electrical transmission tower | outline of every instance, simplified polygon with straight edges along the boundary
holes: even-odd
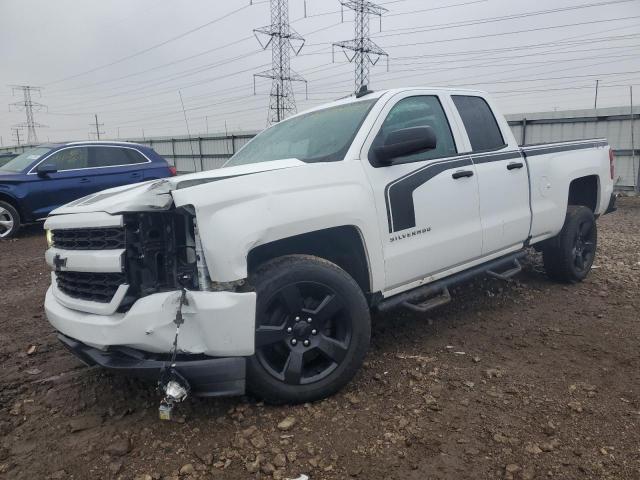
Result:
[[[355,38],[351,40],[334,43],[333,46],[343,48],[349,62],[355,63],[355,91],[357,92],[364,86],[369,86],[370,65],[376,65],[381,57],[386,57],[388,62],[388,54],[370,39],[370,16],[373,15],[380,17],[389,10],[375,4],[375,3],[365,0],[341,0],[340,2],[343,8],[347,8],[355,11]]]
[[[89,132],[89,135],[95,134],[97,140],[100,140],[100,135],[106,133],[99,128],[105,125],[102,123],[98,123],[98,118],[97,114],[94,115],[95,121],[95,122],[88,125],[95,128],[95,132]]]
[[[27,129],[27,144],[34,144],[38,142],[36,130],[36,127],[43,127],[45,126],[35,122],[34,115],[34,111],[38,111],[46,108],[46,106],[32,100],[32,93],[40,93],[42,88],[26,85],[11,85],[14,95],[16,91],[22,91],[23,95],[23,101],[17,102],[10,104],[10,111],[12,106],[19,110],[24,110],[26,114],[26,122],[15,126],[19,127],[23,127]]]
[[[290,62],[292,50],[295,55],[299,54],[305,42],[304,38],[292,29],[289,22],[289,5],[288,0],[270,0],[271,16],[271,25],[254,30],[254,34],[265,51],[270,45],[272,52],[272,65],[271,69],[254,75],[254,94],[256,77],[268,78],[272,80],[268,120],[269,125],[279,122],[291,114],[296,112],[296,106],[292,82],[302,82],[307,83],[300,75],[291,70]],[[269,37],[268,41],[261,40],[261,37]]]

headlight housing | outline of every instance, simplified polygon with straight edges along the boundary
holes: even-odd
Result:
[[[47,244],[48,248],[51,248],[53,245],[53,231],[49,229],[48,228],[45,232]]]

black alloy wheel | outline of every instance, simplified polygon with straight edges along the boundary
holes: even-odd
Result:
[[[254,394],[271,403],[302,403],[323,398],[334,393],[347,383],[361,366],[368,348],[370,337],[370,317],[368,304],[361,289],[354,279],[338,266],[321,258],[305,255],[289,255],[272,260],[260,267],[250,279],[257,292],[255,354],[247,360],[247,387]]]

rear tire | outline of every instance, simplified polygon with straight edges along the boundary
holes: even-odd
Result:
[[[567,212],[564,225],[560,233],[543,246],[543,260],[546,273],[551,279],[565,283],[574,283],[581,282],[588,274],[594,261],[597,247],[597,226],[593,213],[589,208],[582,206],[569,206]]]
[[[0,201],[0,239],[8,239],[14,237],[20,229],[21,222],[19,213],[17,211],[12,205],[4,201]]]
[[[349,382],[363,363],[370,341],[370,313],[364,294],[353,278],[335,264],[320,258],[306,255],[290,255],[271,260],[260,267],[251,278],[257,294],[256,323],[256,352],[247,362],[247,387],[251,393],[273,404],[310,402],[326,397],[336,392]]]

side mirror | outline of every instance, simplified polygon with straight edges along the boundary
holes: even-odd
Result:
[[[37,167],[37,173],[39,177],[46,177],[50,174],[55,173],[58,171],[56,166],[52,164],[42,164]]]
[[[437,139],[434,130],[428,126],[422,126],[396,130],[390,133],[386,139],[384,145],[374,148],[375,162],[381,165],[392,165],[394,159],[423,151],[432,150],[436,148],[437,144]]]

